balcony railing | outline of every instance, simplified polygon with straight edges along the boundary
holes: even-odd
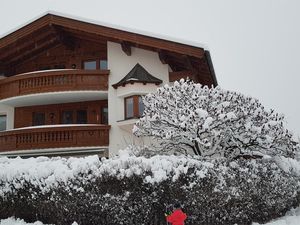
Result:
[[[109,146],[109,132],[110,126],[106,125],[55,125],[53,126],[21,128],[18,129],[0,132],[0,152],[37,149],[57,148],[78,147],[84,147]]]
[[[186,79],[188,77],[193,80],[195,80],[195,76],[192,71],[179,71],[177,72],[169,72],[169,81],[172,82],[176,81],[177,79],[177,81],[183,78],[184,79]]]
[[[69,91],[93,90],[106,91],[108,90],[108,80],[109,70],[102,70],[98,71],[88,70],[56,70],[52,71],[51,70],[47,71],[43,71],[35,72],[24,74],[14,76],[0,80],[0,100],[2,99],[19,96],[31,94],[44,93],[48,92]]]

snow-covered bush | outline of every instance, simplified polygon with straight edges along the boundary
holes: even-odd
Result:
[[[12,216],[33,222],[39,220],[45,223],[65,225],[69,225],[76,221],[80,225],[101,224],[109,225],[130,224],[141,225],[145,224],[152,225],[165,224],[164,214],[165,206],[171,204],[176,200],[181,201],[188,216],[186,224],[195,225],[203,224],[214,225],[251,224],[251,222],[264,222],[282,215],[289,209],[299,204],[299,194],[300,178],[290,171],[298,171],[299,163],[289,159],[277,167],[278,160],[246,160],[240,159],[233,162],[222,160],[200,161],[196,159],[183,156],[157,156],[149,158],[136,157],[123,152],[119,158],[106,159],[101,161],[96,157],[62,159],[58,158],[54,159],[41,158],[33,159],[12,159],[0,158],[0,219]]]
[[[258,100],[235,92],[224,90],[218,87],[212,88],[187,80],[188,81],[180,80],[180,82],[175,82],[173,86],[166,85],[158,89],[156,93],[149,94],[144,97],[144,116],[138,121],[137,121],[133,130],[134,134],[138,136],[149,136],[154,138],[157,144],[154,146],[160,151],[176,151],[180,150],[184,152],[192,150],[196,155],[207,156],[224,156],[228,158],[233,158],[245,155],[254,155],[259,152],[263,154],[274,155],[282,155],[290,157],[294,157],[295,151],[299,148],[298,143],[292,140],[292,135],[285,127],[284,116],[277,113],[272,110],[268,111],[264,107]]]

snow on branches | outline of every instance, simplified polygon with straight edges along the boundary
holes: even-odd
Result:
[[[233,158],[246,155],[249,156],[260,154],[275,155],[281,155],[289,157],[294,157],[295,151],[299,148],[298,143],[292,140],[292,135],[285,127],[284,116],[277,113],[272,110],[268,111],[264,107],[258,100],[238,93],[221,89],[220,87],[212,88],[207,87],[189,80],[185,81],[183,79],[178,82],[175,82],[173,86],[166,85],[158,89],[156,93],[146,95],[143,100],[145,108],[143,117],[138,120],[133,129],[133,133],[137,136],[150,136],[156,139],[155,147],[165,151],[178,151],[189,152],[191,149],[195,154],[207,157],[218,156]]]

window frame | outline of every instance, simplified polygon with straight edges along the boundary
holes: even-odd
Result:
[[[46,114],[45,112],[37,111],[35,112],[33,112],[32,115],[32,126],[42,126],[46,125]],[[38,120],[35,119],[35,115],[39,115],[37,114],[43,115],[44,119],[43,117],[43,121],[42,124],[38,123],[34,123]]]
[[[126,120],[130,119],[139,118],[142,116],[143,112],[140,112],[140,104],[139,106],[140,101],[138,100],[143,96],[141,95],[134,95],[126,97],[124,99],[124,119]],[[133,114],[132,118],[131,116],[127,116],[127,99],[131,99],[132,98],[133,100]]]
[[[102,111],[100,111],[101,117],[101,124],[105,124],[108,125],[108,123],[109,117],[108,119],[109,115],[108,106],[102,106],[100,110]],[[104,109],[107,109],[107,121],[105,121],[105,119],[103,118],[105,118],[104,114],[104,112],[105,114]]]
[[[7,129],[7,114],[1,114],[0,117],[5,117],[5,128],[3,130],[1,129],[0,128],[0,132],[3,131],[6,131]]]
[[[82,69],[87,70],[108,70],[108,60],[104,58],[86,58],[88,59],[83,59],[81,63]],[[85,69],[84,65],[86,61],[87,62],[93,62],[95,61],[96,63],[96,69]],[[102,69],[101,66],[101,61],[106,61],[107,68]]]
[[[61,123],[59,124],[65,124],[63,125],[68,124],[74,124],[74,110],[72,109],[66,109],[62,111],[61,112]],[[72,116],[71,120],[72,119],[71,123],[65,123],[64,120],[64,113],[66,112],[71,112],[71,118]]]
[[[76,109],[75,111],[76,113],[75,117],[76,115],[75,122],[76,120],[76,124],[88,124],[88,110],[86,109]],[[79,114],[80,110],[81,112],[85,112],[86,116],[85,114],[85,120],[84,122],[80,122],[79,119]]]

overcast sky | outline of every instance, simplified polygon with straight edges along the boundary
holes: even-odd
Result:
[[[288,126],[296,135],[300,137],[300,106],[298,98],[300,98],[300,91],[298,87],[300,80],[300,0],[294,0],[170,0],[108,0],[28,0],[1,0],[0,15],[0,36],[38,16],[50,10],[125,27],[203,44],[209,48],[219,85],[223,88],[240,92],[259,99],[268,107],[286,115]]]

